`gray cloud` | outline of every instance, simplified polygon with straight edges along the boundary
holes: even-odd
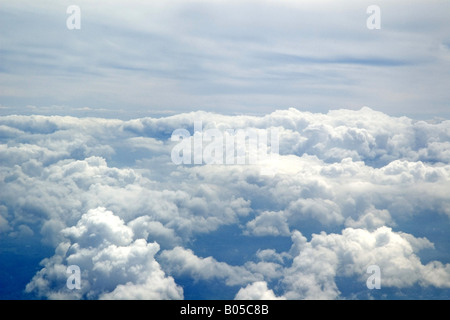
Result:
[[[22,113],[21,108],[34,104],[33,112],[45,114],[98,115],[127,118],[170,110],[177,112],[199,109],[264,114],[279,108],[295,107],[324,112],[331,107],[359,109],[361,105],[369,105],[396,115],[405,114],[418,118],[448,115],[448,91],[445,85],[449,73],[448,28],[445,1],[388,2],[380,4],[382,12],[382,30],[366,29],[366,9],[372,2],[350,1],[321,1],[320,5],[293,1],[239,1],[213,2],[182,0],[178,1],[154,1],[144,4],[138,1],[93,3],[89,1],[78,0],[82,15],[82,30],[69,31],[66,27],[66,9],[70,2],[54,3],[42,0],[16,3],[2,1],[1,18],[2,36],[2,104],[7,114]],[[49,104],[60,106],[48,109]]]

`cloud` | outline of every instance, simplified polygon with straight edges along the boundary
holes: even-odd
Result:
[[[370,209],[369,207],[364,215],[359,216],[357,222],[351,217],[346,220],[345,224],[350,227],[357,228],[361,228],[369,230],[374,230],[379,227],[392,225],[394,224],[391,217],[390,213],[386,210],[378,210],[374,208]]]
[[[6,207],[4,206],[0,206],[0,232],[5,232],[9,231],[11,227],[9,226],[8,217],[8,211]]]
[[[288,254],[280,254],[275,251],[276,250],[270,249],[266,249],[262,250],[259,250],[256,254],[256,255],[260,260],[265,261],[271,261],[276,262],[282,264],[285,258],[289,256]]]
[[[290,235],[289,226],[286,217],[284,217],[283,212],[264,212],[259,215],[253,220],[247,223],[247,227],[252,235],[260,236],[269,235],[275,236],[284,235]]]
[[[293,216],[296,215],[305,215],[314,219],[316,219],[322,224],[326,225],[331,223],[335,223],[340,224],[343,218],[341,216],[339,207],[333,202],[329,200],[317,199],[310,199],[300,199],[290,204],[289,210]]]
[[[82,247],[95,246],[99,246],[102,242],[107,242],[113,245],[120,246],[128,245],[133,240],[133,234],[129,227],[125,227],[123,220],[116,216],[112,212],[107,211],[103,208],[99,208],[96,210],[91,210],[82,216],[77,225],[63,230],[62,231],[63,236],[75,242],[79,243]]]
[[[76,226],[63,229],[62,232],[67,240],[58,246],[53,257],[43,261],[44,268],[40,270],[26,287],[26,291],[51,299],[72,299],[77,298],[100,299],[182,299],[183,295],[181,288],[177,286],[172,278],[165,275],[154,257],[161,247],[156,243],[149,243],[144,239],[137,239],[133,241],[133,232],[121,219],[103,208],[97,208],[90,211],[82,216]],[[70,265],[77,265],[81,271],[81,289],[72,291],[65,287],[66,280],[65,269]]]
[[[228,285],[233,286],[258,280],[260,280],[260,276],[253,274],[244,267],[236,266],[231,266],[226,263],[219,262],[212,257],[202,258],[196,256],[191,250],[187,250],[180,247],[177,247],[169,251],[162,252],[160,257],[164,263],[168,268],[169,272],[173,274],[184,275],[188,275],[194,279],[199,280],[221,279]]]
[[[246,288],[240,289],[235,298],[235,300],[283,300],[282,298],[276,297],[273,291],[268,289],[266,282],[260,281],[261,282],[256,282],[247,286]]]
[[[391,297],[399,290],[408,290],[411,296],[418,296],[429,287],[439,291],[448,289],[448,242],[450,170],[450,122],[446,120],[428,122],[392,117],[365,107],[358,111],[336,110],[325,114],[304,112],[294,109],[281,110],[262,116],[233,116],[207,112],[194,112],[158,118],[141,118],[130,120],[44,116],[0,116],[0,190],[0,232],[10,246],[23,247],[24,243],[37,242],[55,250],[55,255],[43,255],[42,268],[27,285],[29,294],[54,299],[66,298],[107,299],[118,298],[181,299],[186,291],[178,283],[179,279],[193,279],[195,283],[213,282],[234,292],[228,297],[277,297],[289,299],[318,298],[347,298],[364,290],[368,264],[380,265],[382,273],[382,287],[392,288]],[[280,155],[273,175],[261,175],[262,165],[175,165],[169,156],[175,143],[169,140],[173,131],[182,128],[193,134],[194,121],[202,121],[202,128],[279,130]],[[72,292],[65,287],[66,269],[69,264],[79,265],[82,271],[82,290]],[[343,278],[355,285],[342,284]]]
[[[141,216],[129,222],[128,226],[132,229],[136,237],[145,239],[149,238],[154,239],[160,244],[164,244],[169,247],[172,247],[182,243],[182,238],[178,237],[174,230],[166,227],[159,221],[152,221],[150,216]]]
[[[412,5],[404,1],[381,3],[382,30],[367,30],[367,6],[358,1],[321,1],[321,5],[291,1],[177,1],[127,2],[126,6],[119,1],[96,4],[81,0],[77,4],[81,9],[81,30],[66,30],[67,4],[42,1],[2,2],[1,27],[9,32],[1,34],[3,64],[2,69],[2,104],[12,107],[1,112],[20,113],[32,101],[37,107],[31,111],[50,115],[55,113],[88,116],[106,114],[111,117],[135,118],[148,113],[150,100],[152,112],[159,113],[169,109],[179,113],[196,107],[207,110],[227,110],[231,112],[266,113],[291,106],[324,112],[330,107],[347,106],[354,109],[365,103],[395,114],[417,115],[423,118],[432,115],[448,114],[448,93],[444,84],[448,78],[448,26],[445,13],[446,1],[417,1]]]
[[[283,280],[286,290],[284,296],[289,299],[334,299],[340,296],[340,292],[335,281],[336,276],[347,276],[357,275],[363,283],[366,268],[371,265],[380,266],[382,286],[402,288],[417,284],[424,286],[450,287],[450,264],[445,265],[437,261],[432,261],[423,265],[417,255],[417,251],[433,245],[426,239],[418,239],[410,235],[399,234],[386,227],[381,227],[372,232],[362,229],[345,228],[341,234],[314,234],[310,242],[303,241],[300,245],[299,253],[294,259],[292,265],[286,272]],[[439,273],[439,280],[434,276]]]

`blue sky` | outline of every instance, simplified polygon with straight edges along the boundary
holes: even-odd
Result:
[[[450,7],[448,1],[377,1],[381,11],[381,30],[369,30],[366,26],[368,1],[200,1],[179,0],[168,1],[77,1],[23,1],[17,2],[3,1],[0,9],[1,77],[1,114],[26,113],[89,115],[125,118],[155,114],[166,114],[195,110],[217,111],[228,113],[262,114],[279,109],[293,107],[303,110],[320,112],[340,108],[358,109],[365,105],[392,115],[404,115],[425,119],[448,114],[450,97],[447,89],[450,71],[450,32],[446,13]],[[74,4],[81,8],[81,30],[66,29],[67,7]]]
[[[450,33],[448,1],[327,1],[262,0],[86,1],[0,1],[0,245],[0,299],[450,299],[450,195]],[[278,161],[239,165],[176,165],[170,156],[175,144],[170,138],[175,129],[193,131],[195,121],[201,121],[204,130],[253,130],[280,133]],[[381,8],[381,30],[368,30],[366,7],[375,4]],[[66,8],[77,4],[81,10],[81,30],[68,30]],[[81,267],[81,289],[70,290],[66,285],[68,265]],[[366,285],[368,267],[380,266],[382,289],[370,290]],[[276,167],[272,175],[262,174],[265,169]]]

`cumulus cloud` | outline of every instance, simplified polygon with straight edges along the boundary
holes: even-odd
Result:
[[[9,230],[10,228],[8,221],[4,218],[0,216],[0,232],[4,232]]]
[[[236,266],[231,266],[226,263],[217,261],[213,257],[201,258],[195,255],[191,250],[187,250],[180,247],[177,247],[169,251],[165,251],[161,254],[161,258],[165,265],[169,266],[169,272],[180,275],[188,275],[197,280],[207,280],[217,278],[223,280],[227,284],[231,286],[246,283],[253,281],[260,280],[260,276],[253,274],[244,267]]]
[[[173,278],[167,277],[154,257],[161,247],[156,243],[149,243],[144,239],[137,239],[133,241],[133,233],[130,227],[126,227],[123,220],[103,208],[96,208],[83,215],[76,225],[62,230],[63,235],[69,240],[61,243],[57,248],[54,256],[43,261],[44,268],[39,271],[27,286],[26,290],[51,299],[71,299],[75,298],[102,299],[182,299],[183,295],[182,289],[176,285]],[[81,281],[80,290],[72,291],[66,287],[66,268],[70,265],[77,265],[81,271]]]
[[[374,208],[368,208],[365,213],[359,216],[356,222],[351,216],[346,220],[345,225],[350,227],[357,228],[362,228],[370,230],[373,230],[383,226],[389,226],[394,224],[391,217],[390,213],[386,210],[378,210]]]
[[[287,220],[284,216],[283,212],[264,212],[259,215],[253,220],[247,223],[247,228],[252,235],[256,235],[260,236],[267,235],[277,236],[282,235],[290,235],[289,226]]]
[[[278,297],[274,294],[273,290],[268,289],[267,283],[263,281],[259,281],[249,285],[247,287],[240,289],[235,298],[237,300],[284,300]]]
[[[299,247],[300,252],[294,259],[292,265],[286,272],[286,276],[283,280],[286,288],[285,297],[289,299],[336,299],[340,293],[335,281],[336,276],[347,276],[357,275],[363,282],[365,272],[368,266],[373,265],[380,266],[383,286],[403,288],[418,284],[422,286],[434,286],[450,288],[450,264],[445,265],[437,261],[432,261],[423,265],[417,255],[419,250],[433,245],[426,239],[418,239],[410,235],[406,236],[392,231],[392,229],[385,227],[381,227],[372,232],[362,229],[345,228],[341,234],[315,234],[309,243],[303,238]],[[437,273],[439,277],[439,285],[435,282]]]
[[[84,214],[75,226],[62,230],[62,234],[67,238],[79,244],[84,247],[93,246],[98,246],[106,241],[114,245],[121,246],[129,244],[134,236],[130,228],[125,226],[123,220],[116,216],[110,211],[106,211],[103,207],[96,210],[90,210],[88,213]]]
[[[56,253],[42,261],[42,268],[27,285],[28,293],[50,298],[116,298],[181,299],[185,294],[176,279],[186,277],[201,281],[213,281],[236,289],[232,298],[256,297],[296,299],[342,298],[341,277],[352,279],[365,288],[366,269],[371,263],[381,266],[383,286],[397,289],[431,287],[445,289],[449,287],[448,236],[445,232],[450,218],[450,157],[450,121],[426,122],[394,117],[364,107],[360,111],[337,110],[324,114],[301,112],[295,109],[280,110],[264,116],[232,116],[203,112],[195,112],[159,118],[141,118],[127,121],[91,118],[29,116],[0,116],[0,235],[18,245],[28,241],[40,241]],[[193,133],[195,121],[202,121],[203,128],[278,130],[280,151],[273,176],[262,174],[261,164],[235,165],[175,165],[169,156],[174,145],[170,138],[173,131],[181,128]],[[71,264],[79,265],[82,271],[82,290],[72,292],[65,287],[66,267]],[[214,246],[217,240],[233,247],[233,259],[225,253],[219,255]],[[233,230],[236,239],[226,238],[223,230]],[[199,238],[208,243],[197,253]],[[248,248],[240,243],[253,243]]]

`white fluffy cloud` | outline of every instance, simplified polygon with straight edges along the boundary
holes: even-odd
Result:
[[[149,243],[144,239],[137,239],[133,241],[133,233],[130,227],[126,227],[123,220],[103,208],[96,208],[83,215],[76,225],[62,230],[63,235],[69,240],[58,245],[53,257],[43,261],[44,268],[36,274],[32,281],[27,286],[27,291],[53,299],[70,299],[82,297],[92,299],[183,299],[183,290],[176,285],[173,278],[167,277],[154,257],[160,249],[158,243]],[[80,290],[71,290],[66,287],[66,268],[70,265],[77,265],[81,271],[81,281]]]
[[[428,287],[449,288],[448,237],[443,230],[449,226],[450,191],[450,121],[423,122],[403,117],[395,118],[363,107],[360,111],[339,110],[323,114],[304,113],[294,109],[276,111],[263,117],[247,116],[228,116],[203,112],[180,114],[171,117],[134,119],[129,121],[70,117],[18,116],[0,117],[0,234],[12,241],[40,241],[56,249],[55,254],[42,262],[43,267],[27,286],[29,293],[51,298],[183,298],[183,289],[176,284],[177,277],[189,277],[199,281],[215,281],[236,289],[236,298],[340,298],[339,277],[355,278],[364,288],[365,268],[370,264],[379,265],[382,271],[382,286],[394,288]],[[192,133],[194,121],[202,121],[203,128],[238,129],[277,129],[280,137],[280,155],[273,175],[262,175],[259,165],[211,165],[177,166],[171,162],[171,132],[183,127]],[[219,236],[225,227],[234,228],[244,237],[262,245],[253,252],[239,246],[239,240],[227,239],[246,259],[241,263],[229,264],[216,256],[212,241],[201,255],[194,248],[198,236]],[[83,273],[83,290],[73,292],[65,289],[65,267],[70,264],[79,265]],[[270,246],[268,239],[292,240],[291,251]]]
[[[244,267],[236,266],[231,266],[226,263],[220,262],[211,257],[203,258],[197,257],[191,250],[187,250],[180,247],[177,247],[172,250],[162,252],[161,257],[162,261],[168,266],[171,273],[184,275],[184,273],[197,280],[206,280],[218,278],[225,281],[226,284],[231,285],[236,285],[246,283],[253,281],[260,280],[262,276],[253,274]]]
[[[422,286],[436,286],[444,288],[450,288],[450,264],[443,264],[437,261],[432,261],[423,265],[417,255],[420,249],[434,246],[426,239],[419,239],[410,235],[394,232],[390,228],[381,227],[372,232],[362,229],[345,228],[341,234],[315,234],[309,243],[300,233],[293,240],[298,244],[296,248],[300,252],[294,257],[292,265],[287,270],[283,282],[286,288],[285,297],[289,299],[336,299],[340,293],[335,281],[335,276],[358,276],[363,283],[368,265],[378,265],[381,270],[381,280],[382,286],[403,288],[418,284]]]
[[[285,235],[290,235],[289,226],[283,212],[263,212],[253,220],[247,223],[247,228],[250,234],[259,236],[270,235],[274,236]]]
[[[240,289],[235,298],[237,300],[282,300],[282,298],[277,297],[272,290],[268,289],[267,283],[263,281],[259,281],[251,284],[244,288]]]
[[[351,217],[348,218],[345,223],[347,226],[355,228],[362,228],[366,229],[371,230],[377,229],[378,227],[385,226],[389,225],[390,226],[394,224],[390,215],[389,211],[385,210],[380,210],[373,208],[368,208],[365,213],[360,215],[356,221]]]

